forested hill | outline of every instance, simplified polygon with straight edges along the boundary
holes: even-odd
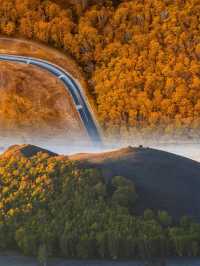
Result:
[[[0,156],[1,157],[3,158],[4,157],[6,158],[15,156],[16,157],[23,157],[30,158],[37,155],[39,153],[45,153],[49,156],[57,156],[57,154],[42,148],[33,145],[29,145],[26,144],[22,145],[14,145],[10,147],[1,155]]]
[[[102,1],[88,0],[65,1],[35,0],[0,0],[0,31],[2,35],[22,37],[43,42],[47,44],[61,49],[66,53],[72,55],[82,68],[88,83],[90,94],[96,103],[99,119],[106,132],[122,136],[126,136],[132,133],[137,134],[155,134],[190,138],[199,136],[200,122],[199,118],[200,106],[200,66],[199,62],[200,56],[200,31],[199,27],[200,21],[200,0],[132,0],[112,1],[106,0]]]
[[[67,258],[109,258],[113,259],[150,258],[157,256],[200,256],[200,224],[196,221],[186,217],[180,218],[181,213],[190,216],[199,213],[199,164],[183,158],[174,156],[163,152],[152,150],[129,148],[109,153],[89,156],[89,155],[72,157],[58,156],[34,146],[25,146],[19,147],[15,146],[0,157],[0,250],[6,250],[17,249],[27,255],[39,256],[44,261],[49,256],[63,256]],[[171,157],[178,164],[177,168],[170,160]],[[178,171],[177,175],[173,174],[172,166]],[[158,204],[154,206],[154,211],[150,210],[153,202]],[[141,204],[145,205],[147,209],[141,208]],[[147,156],[151,155],[148,163]],[[118,175],[123,174],[129,178]],[[171,191],[168,196],[169,186]],[[186,175],[190,169],[190,175]],[[183,167],[181,171],[180,163]]]

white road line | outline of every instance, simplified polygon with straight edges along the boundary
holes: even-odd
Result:
[[[83,112],[79,112],[80,118],[82,121],[86,129],[91,140],[95,142],[96,143],[101,143],[101,139],[99,131],[96,122],[91,114],[90,109],[88,108],[86,99],[82,93],[81,87],[80,86],[72,76],[63,69],[56,65],[47,61],[41,59],[29,57],[19,56],[0,54],[0,60],[6,61],[10,61],[14,62],[21,63],[31,64],[42,68],[47,70],[58,78],[62,80],[65,85],[66,89],[70,92],[71,95],[75,105],[78,111],[82,111]],[[84,117],[80,114],[83,113]]]

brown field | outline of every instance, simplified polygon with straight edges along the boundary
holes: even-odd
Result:
[[[43,44],[38,42],[34,42],[26,40],[20,39],[1,37],[0,38],[0,53],[3,54],[11,54],[16,55],[29,56],[46,60],[56,64],[69,72],[81,85],[89,101],[92,106],[93,111],[96,112],[95,107],[95,105],[92,98],[89,94],[88,89],[87,82],[86,82],[81,69],[76,63],[70,56],[67,56],[58,50],[47,46]]]
[[[10,138],[17,143],[33,143],[35,139],[42,138],[47,140],[55,141],[59,138],[60,142],[69,140],[72,143],[83,138],[89,141],[83,125],[81,121],[70,96],[61,82],[46,71],[30,65],[9,63],[5,62],[0,62],[0,122],[1,142],[5,139]]]
[[[83,84],[82,84],[84,87],[84,80],[82,76],[81,71],[73,60],[57,50],[44,45],[39,43],[34,42],[21,39],[19,39],[0,37],[0,53],[3,54],[12,54],[26,56],[30,56],[43,59],[59,65],[60,66],[64,68],[68,71]]]

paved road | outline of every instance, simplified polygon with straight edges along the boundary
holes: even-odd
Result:
[[[94,143],[99,144],[101,143],[101,138],[95,121],[92,115],[86,100],[79,85],[72,76],[63,69],[56,65],[45,60],[29,57],[11,55],[7,55],[1,54],[0,57],[0,61],[6,61],[19,63],[23,63],[33,65],[39,67],[48,71],[56,77],[60,79],[64,84],[66,89],[70,92],[71,95],[77,110],[89,136]]]

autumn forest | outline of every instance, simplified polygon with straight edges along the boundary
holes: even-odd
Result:
[[[99,120],[105,132],[125,136],[135,134],[173,136],[192,138],[199,137],[200,121],[200,33],[200,4],[198,0],[156,0],[106,1],[73,0],[69,1],[29,0],[0,0],[0,31],[2,35],[17,37],[40,41],[61,50],[65,53],[72,56],[81,67],[88,83],[89,92],[95,103]]]
[[[45,265],[47,257],[60,256],[67,258],[92,259],[143,259],[150,260],[155,257],[182,256],[200,256],[200,224],[188,217],[183,217],[177,222],[164,210],[154,212],[148,208],[140,216],[135,212],[140,196],[137,192],[134,182],[121,176],[115,176],[108,181],[100,170],[92,168],[80,168],[79,164],[70,160],[66,157],[52,156],[47,153],[41,152],[31,157],[27,157],[13,153],[12,149],[0,157],[0,237],[0,250],[17,250],[26,255],[34,256]]]

